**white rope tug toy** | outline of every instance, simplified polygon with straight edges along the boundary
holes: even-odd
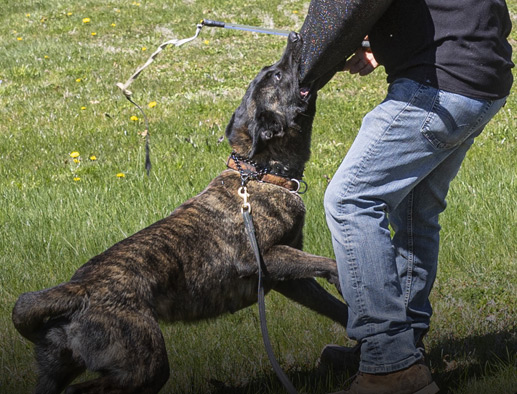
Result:
[[[177,39],[173,39],[165,42],[160,45],[156,51],[152,54],[144,65],[138,68],[132,76],[127,80],[125,84],[120,83],[120,82],[116,84],[127,98],[131,98],[132,92],[128,88],[133,81],[138,78],[141,72],[151,64],[159,53],[169,45],[173,45],[177,47],[181,46],[197,38],[203,26],[203,23],[199,23],[195,33],[192,37],[179,40]]]
[[[176,39],[169,40],[161,44],[156,51],[152,54],[144,65],[140,66],[130,78],[124,84],[119,82],[115,85],[120,88],[125,97],[134,105],[135,105],[142,114],[144,119],[145,127],[144,133],[142,134],[146,139],[145,149],[146,153],[145,158],[145,166],[147,175],[149,176],[151,168],[149,142],[150,138],[149,129],[149,124],[148,119],[142,107],[133,101],[132,97],[132,92],[128,89],[132,82],[137,79],[141,72],[149,66],[160,52],[168,46],[171,45],[178,47],[191,41],[197,38],[203,26],[203,23],[198,23],[194,36],[180,40]]]

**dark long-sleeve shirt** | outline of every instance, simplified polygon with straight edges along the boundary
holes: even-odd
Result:
[[[511,61],[512,48],[506,39],[512,29],[505,0],[395,0],[387,11],[374,26],[369,35],[373,53],[379,63],[384,65],[390,82],[399,77],[405,77],[430,84],[441,89],[468,96],[488,99],[501,98],[508,95],[512,84]]]
[[[389,83],[397,78],[405,77],[430,84],[441,89],[471,97],[490,99],[500,98],[508,95],[513,81],[511,70],[513,66],[511,59],[512,49],[507,40],[511,25],[505,0],[312,0],[307,17],[301,32],[304,42],[301,76],[303,83],[310,84],[331,74],[339,67],[339,63],[357,48],[359,39],[369,34],[372,50],[378,62],[385,66]]]

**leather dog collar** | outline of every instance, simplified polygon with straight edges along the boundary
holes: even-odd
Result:
[[[283,187],[292,192],[295,192],[301,194],[305,193],[307,189],[307,184],[302,180],[293,179],[270,173],[265,170],[258,170],[255,164],[240,158],[235,154],[232,153],[227,160],[227,167],[240,173],[243,179],[254,179],[258,181],[272,184]],[[304,185],[303,190],[300,190],[302,185]]]

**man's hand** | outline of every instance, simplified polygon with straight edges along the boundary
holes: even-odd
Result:
[[[346,63],[343,71],[348,71],[352,74],[360,73],[358,75],[364,76],[372,72],[379,65],[375,59],[372,52],[369,48],[361,48],[354,53]]]

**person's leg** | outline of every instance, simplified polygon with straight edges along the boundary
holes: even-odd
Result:
[[[403,369],[416,363],[422,356],[415,347],[414,333],[406,312],[406,285],[402,286],[399,277],[395,251],[391,239],[387,214],[395,209],[417,185],[437,168],[473,131],[472,122],[491,118],[490,103],[474,99],[462,104],[464,108],[443,108],[444,94],[436,89],[407,80],[399,80],[391,85],[386,100],[366,116],[356,139],[325,193],[325,206],[328,224],[331,231],[343,296],[349,306],[348,336],[362,342],[360,371],[370,373],[387,373]],[[445,145],[435,139],[443,135],[448,136]],[[459,131],[451,137],[449,129]],[[444,125],[437,128],[441,120]]]
[[[428,330],[432,313],[432,308],[428,298],[436,277],[438,260],[440,232],[439,215],[447,208],[445,199],[448,192],[450,183],[457,174],[464,159],[475,138],[481,133],[486,124],[503,104],[505,100],[500,100],[485,106],[487,110],[482,119],[471,127],[471,132],[465,140],[458,145],[454,144],[445,147],[450,153],[433,171],[417,184],[414,188],[389,215],[390,224],[394,232],[393,243],[395,248],[397,265],[407,311],[408,321],[413,329],[416,344]]]
[[[407,308],[407,318],[413,330],[415,345],[419,347],[418,343],[429,328],[432,309],[428,297],[435,280],[437,271],[440,226],[438,222],[438,214],[445,209],[444,198],[439,198],[445,193],[441,191],[436,194],[427,195],[423,192],[427,187],[427,179],[418,184],[389,216],[390,224],[393,230],[393,244],[395,248],[397,266],[404,295],[404,301]],[[423,353],[424,349],[418,349]]]

